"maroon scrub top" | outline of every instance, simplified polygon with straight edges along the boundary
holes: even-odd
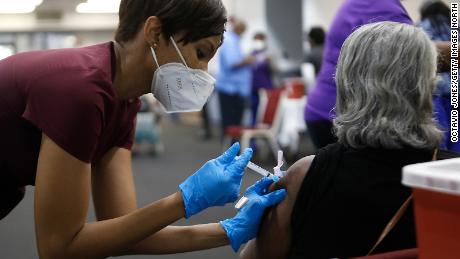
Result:
[[[130,149],[133,143],[136,114],[140,106],[139,100],[121,100],[116,97],[112,87],[116,61],[113,42],[80,48],[30,52],[16,55],[0,61],[0,134],[1,138],[0,159],[0,220],[2,216],[2,208],[14,206],[22,197],[22,188],[27,185],[34,185],[42,132],[69,154],[86,163],[96,163],[111,149],[115,147]]]

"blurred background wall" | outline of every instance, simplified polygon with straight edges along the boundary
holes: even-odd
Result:
[[[85,1],[79,0],[44,0],[33,13],[23,14],[10,14],[0,13],[0,45],[7,46],[16,52],[38,49],[45,49],[61,47],[69,47],[87,45],[103,41],[111,40],[118,21],[117,13],[76,13],[76,6]],[[251,40],[254,33],[260,31],[267,32],[269,36],[269,45],[275,56],[286,58],[294,62],[300,62],[303,51],[303,32],[314,26],[320,25],[327,29],[331,23],[336,12],[343,1],[339,0],[245,0],[222,0],[227,8],[229,15],[238,17],[246,21],[248,25],[248,30],[243,39],[243,46],[248,52],[251,47]],[[404,0],[403,3],[414,20],[419,18],[418,9],[422,0]],[[105,2],[118,2],[115,0],[108,0]],[[442,0],[449,4],[450,0]],[[22,1],[10,1],[19,3]]]

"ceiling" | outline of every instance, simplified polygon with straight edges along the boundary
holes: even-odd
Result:
[[[37,6],[37,11],[57,11],[70,12],[75,11],[76,6],[80,3],[85,1],[83,0],[43,0],[43,2],[38,8]]]

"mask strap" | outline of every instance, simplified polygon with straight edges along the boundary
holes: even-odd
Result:
[[[155,52],[153,47],[150,47],[152,54],[153,57],[158,69],[160,69],[160,67],[158,61],[157,56]]]
[[[182,54],[177,45],[172,36],[171,35],[170,39],[172,43],[180,57],[184,65],[188,68],[189,68]]]

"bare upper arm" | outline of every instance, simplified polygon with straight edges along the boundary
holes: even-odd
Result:
[[[88,207],[90,192],[90,164],[85,163],[77,159],[66,152],[45,135],[43,133],[42,143],[38,160],[37,169],[35,195],[35,216],[37,243],[40,255],[45,258],[52,257],[53,251],[57,251],[67,245],[80,230],[84,226]]]
[[[264,216],[258,236],[255,240],[250,241],[242,252],[241,257],[246,259],[253,258],[285,258],[289,251],[291,241],[290,239],[291,235],[290,222],[292,211],[299,191],[306,174],[310,166],[314,156],[308,156],[298,161],[292,166],[290,167],[286,176],[270,188],[271,190],[283,188],[287,189],[287,194],[286,199],[277,206],[270,209]]]
[[[92,181],[93,199],[98,220],[104,220],[119,217],[128,214],[137,209],[135,189],[132,170],[131,151],[119,147],[111,149],[94,168],[92,176]]]

